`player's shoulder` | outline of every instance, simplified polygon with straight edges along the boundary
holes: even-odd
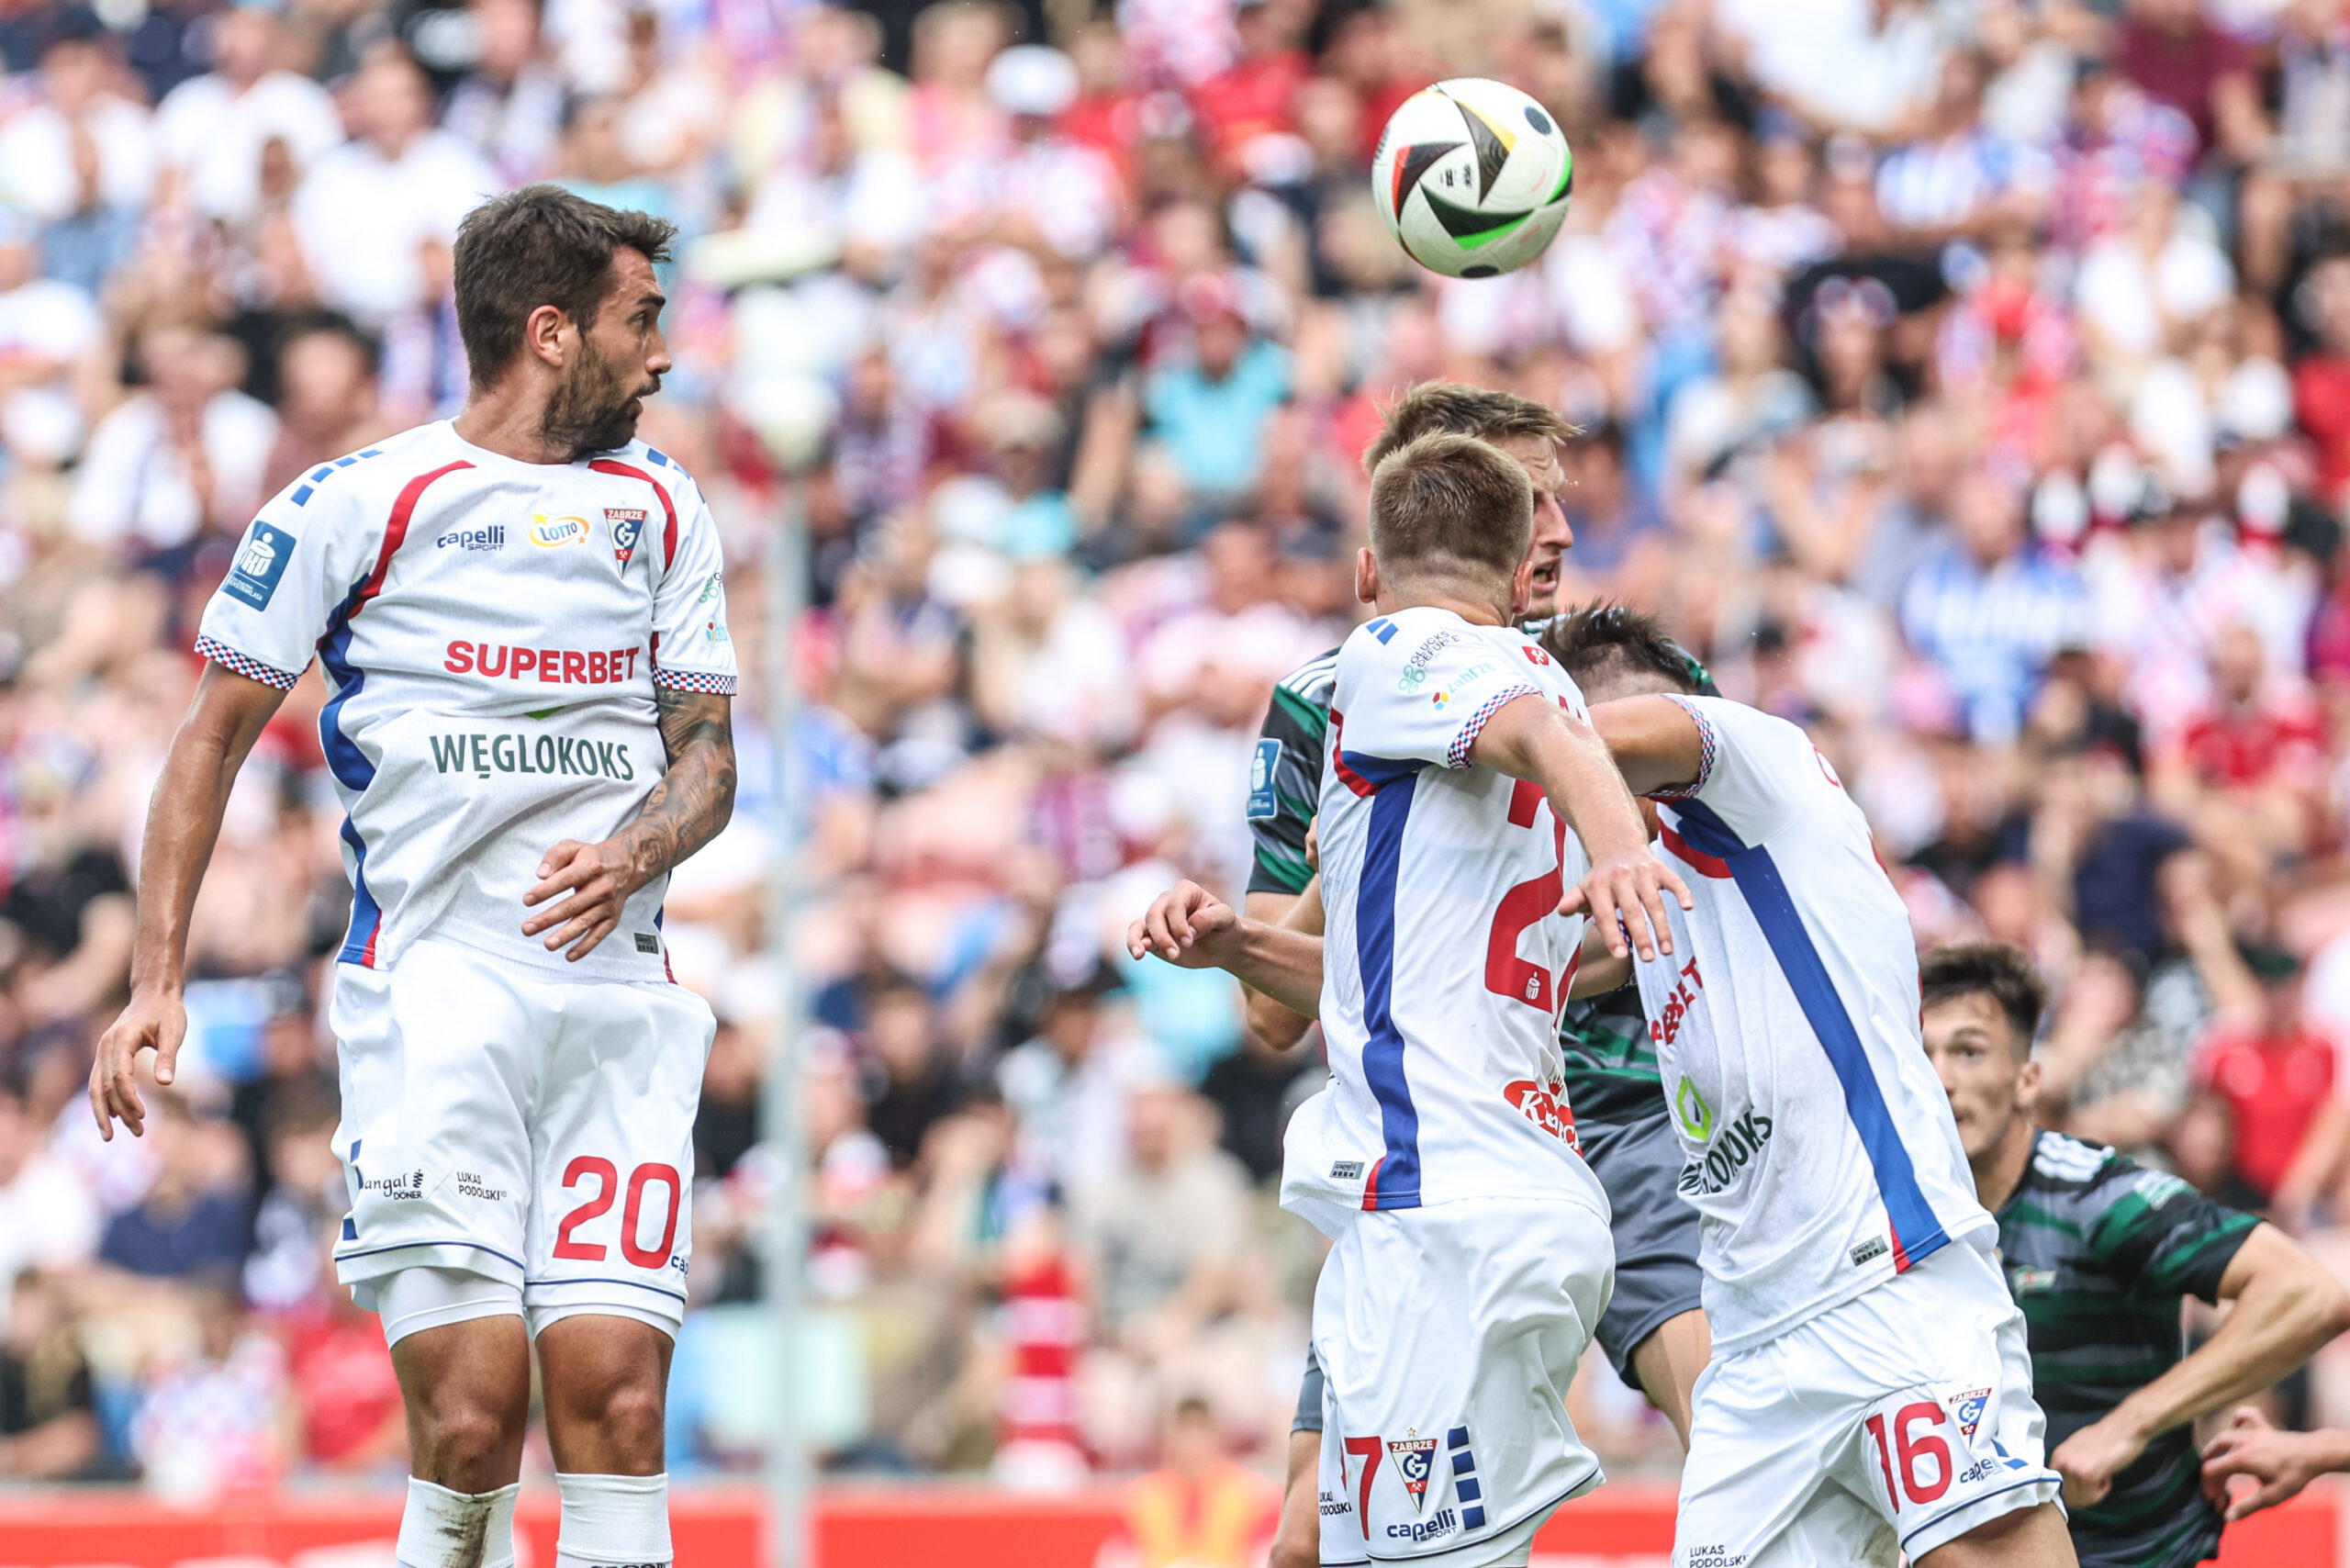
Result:
[[[674,457],[640,438],[632,438],[627,443],[595,459],[593,464],[611,465],[638,471],[653,483],[671,490],[699,490],[698,482],[683,464]]]
[[[464,447],[449,431],[446,420],[410,429],[314,465],[292,480],[275,500],[294,517],[322,516],[351,507],[386,516],[402,494],[422,480],[436,479],[464,461]]]
[[[2030,1184],[2043,1191],[2086,1197],[2109,1188],[2118,1198],[2132,1174],[2164,1174],[2143,1171],[2135,1161],[2109,1146],[2089,1143],[2065,1134],[2043,1130],[2036,1134],[2027,1179]]]
[[[1340,648],[1334,647],[1295,667],[1276,683],[1276,689],[1311,706],[1326,709],[1335,682]]]

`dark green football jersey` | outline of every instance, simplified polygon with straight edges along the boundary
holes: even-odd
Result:
[[[2179,1177],[2140,1166],[2114,1151],[2043,1130],[2018,1189],[1998,1214],[2002,1266],[2027,1322],[2036,1397],[2048,1419],[2048,1450],[2114,1409],[2129,1394],[2169,1371],[2185,1354],[2181,1314],[2183,1295],[2214,1302],[2226,1268],[2259,1219],[2204,1198]],[[2071,1510],[2071,1531],[2082,1568],[2184,1568],[2216,1554],[2222,1520],[2202,1495],[2191,1424],[2157,1436],[2097,1506]]]
[[[1334,649],[1292,672],[1276,685],[1253,759],[1248,816],[1254,842],[1254,863],[1248,890],[1301,894],[1314,873],[1305,853],[1305,838],[1318,805],[1337,650]],[[1578,1122],[1618,1124],[1665,1113],[1661,1074],[1635,983],[1606,995],[1566,1003],[1560,1023],[1567,1102]]]
[[[1254,843],[1253,867],[1247,890],[1301,894],[1315,874],[1305,853],[1305,837],[1317,810],[1337,653],[1335,649],[1296,669],[1276,685],[1253,756],[1247,814]]]
[[[1650,1117],[1663,1117],[1667,1110],[1659,1064],[1636,983],[1628,983],[1609,993],[1566,1003],[1561,1018],[1560,1038],[1568,1103],[1579,1125],[1621,1125]]]

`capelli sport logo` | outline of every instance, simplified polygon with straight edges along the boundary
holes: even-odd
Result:
[[[590,539],[591,527],[585,518],[572,515],[554,517],[534,513],[527,533],[532,543],[544,549],[585,545]]]

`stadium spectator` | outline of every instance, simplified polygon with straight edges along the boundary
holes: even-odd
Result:
[[[250,1220],[247,1166],[242,1140],[228,1122],[198,1113],[177,1097],[162,1098],[154,1126],[154,1179],[141,1201],[114,1215],[106,1226],[95,1254],[97,1260],[137,1277],[190,1281],[224,1296],[246,1256]],[[239,1310],[231,1295],[220,1309],[227,1314]]]

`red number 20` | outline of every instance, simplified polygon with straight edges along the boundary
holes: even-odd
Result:
[[[628,1262],[642,1269],[666,1268],[675,1238],[682,1195],[680,1177],[672,1166],[656,1162],[638,1166],[628,1180],[621,1220],[621,1249]],[[560,1225],[553,1255],[559,1259],[600,1261],[608,1256],[605,1245],[574,1239],[576,1228],[610,1212],[621,1182],[613,1162],[595,1156],[576,1157],[565,1169],[563,1184],[566,1190],[591,1177],[599,1186],[596,1195],[568,1214]],[[662,1182],[667,1193],[666,1219],[658,1243],[650,1249],[638,1246],[644,1189],[653,1182]]]
[[[1896,1512],[1900,1509],[1904,1493],[1911,1504],[1928,1504],[1942,1498],[1953,1479],[1951,1450],[1942,1437],[1931,1431],[1913,1439],[1913,1427],[1921,1420],[1939,1426],[1945,1417],[1942,1406],[1932,1402],[1916,1402],[1904,1406],[1893,1417],[1892,1450],[1888,1451],[1884,1417],[1873,1413],[1863,1423],[1873,1440]],[[1933,1461],[1933,1478],[1929,1482],[1919,1482],[1916,1464],[1921,1457]]]
[[[1548,970],[1518,956],[1517,943],[1524,931],[1555,911],[1564,891],[1562,869],[1557,857],[1562,853],[1565,824],[1554,818],[1554,866],[1545,874],[1510,888],[1503,896],[1490,926],[1484,977],[1486,990],[1555,1014],[1559,995]],[[1532,828],[1545,798],[1539,785],[1520,780],[1513,791],[1507,818],[1513,825]]]

